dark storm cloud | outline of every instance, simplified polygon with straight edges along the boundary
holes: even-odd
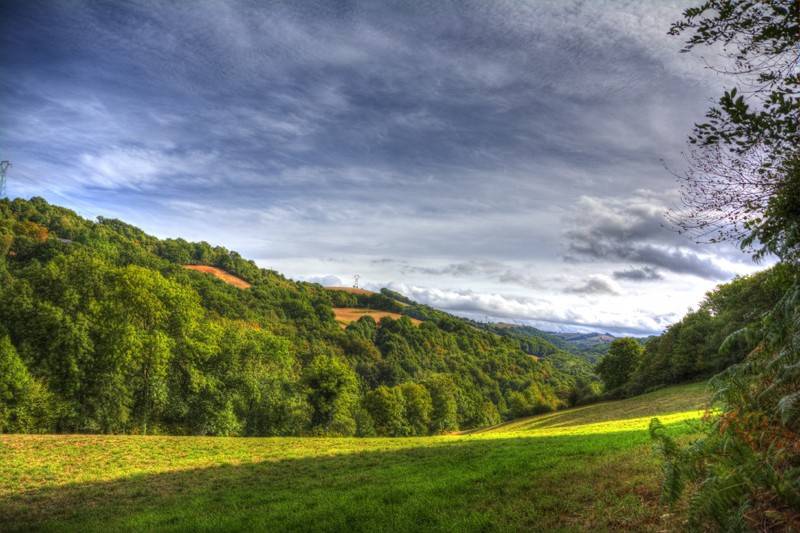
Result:
[[[619,294],[619,290],[612,281],[601,277],[597,276],[589,279],[580,285],[573,287],[568,287],[565,292],[577,294],[590,295],[615,295]]]
[[[658,281],[663,279],[663,276],[654,267],[648,266],[641,267],[633,267],[623,270],[613,272],[613,277],[619,280],[636,281],[640,282],[649,281]]]
[[[711,258],[702,256],[695,250],[688,248],[689,242],[664,226],[664,206],[651,197],[641,196],[622,200],[585,197],[580,200],[574,220],[576,227],[566,232],[567,246],[567,258],[572,261],[591,260],[637,263],[651,269],[660,268],[677,274],[688,274],[711,280],[722,280],[732,277],[732,273],[722,268]]]

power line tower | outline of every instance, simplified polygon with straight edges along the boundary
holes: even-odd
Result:
[[[354,278],[353,288],[358,289],[359,287],[359,283],[360,275],[355,273]]]
[[[9,167],[11,167],[11,161],[5,160],[0,162],[0,198],[5,197],[6,176],[6,172]]]

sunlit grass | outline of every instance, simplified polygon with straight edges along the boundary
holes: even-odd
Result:
[[[615,529],[642,530],[665,526],[664,510],[658,507],[658,464],[650,452],[646,428],[652,415],[657,415],[678,434],[692,431],[687,421],[698,417],[705,398],[702,385],[674,388],[622,402],[611,402],[509,423],[488,431],[464,435],[397,439],[385,438],[224,438],[107,436],[0,436],[0,529],[93,530],[127,529],[188,530],[416,530]]]
[[[708,398],[706,383],[695,383],[661,389],[647,394],[623,400],[599,403],[533,417],[511,421],[491,428],[479,430],[472,433],[499,432],[505,433],[525,431],[552,434],[566,433],[575,434],[576,429],[591,425],[595,432],[646,429],[652,417],[659,416],[663,421],[670,420],[674,422],[700,416]]]

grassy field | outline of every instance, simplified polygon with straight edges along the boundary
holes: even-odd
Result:
[[[652,531],[678,528],[679,520],[658,504],[659,466],[651,451],[646,429],[651,417],[657,414],[677,435],[692,432],[690,421],[701,416],[706,397],[703,384],[671,388],[628,400],[599,404],[513,422],[470,434],[416,438],[244,438],[0,435],[0,530],[100,531],[117,530],[419,531],[602,530]]]

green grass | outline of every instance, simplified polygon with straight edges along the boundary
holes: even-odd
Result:
[[[102,531],[115,530],[258,530],[435,531],[580,530],[648,530],[670,528],[674,518],[658,505],[659,466],[652,454],[646,428],[652,416],[657,415],[679,435],[692,431],[688,421],[701,415],[706,396],[703,385],[687,385],[659,391],[629,400],[599,404],[513,422],[471,434],[417,438],[244,438],[0,435],[0,530]]]

